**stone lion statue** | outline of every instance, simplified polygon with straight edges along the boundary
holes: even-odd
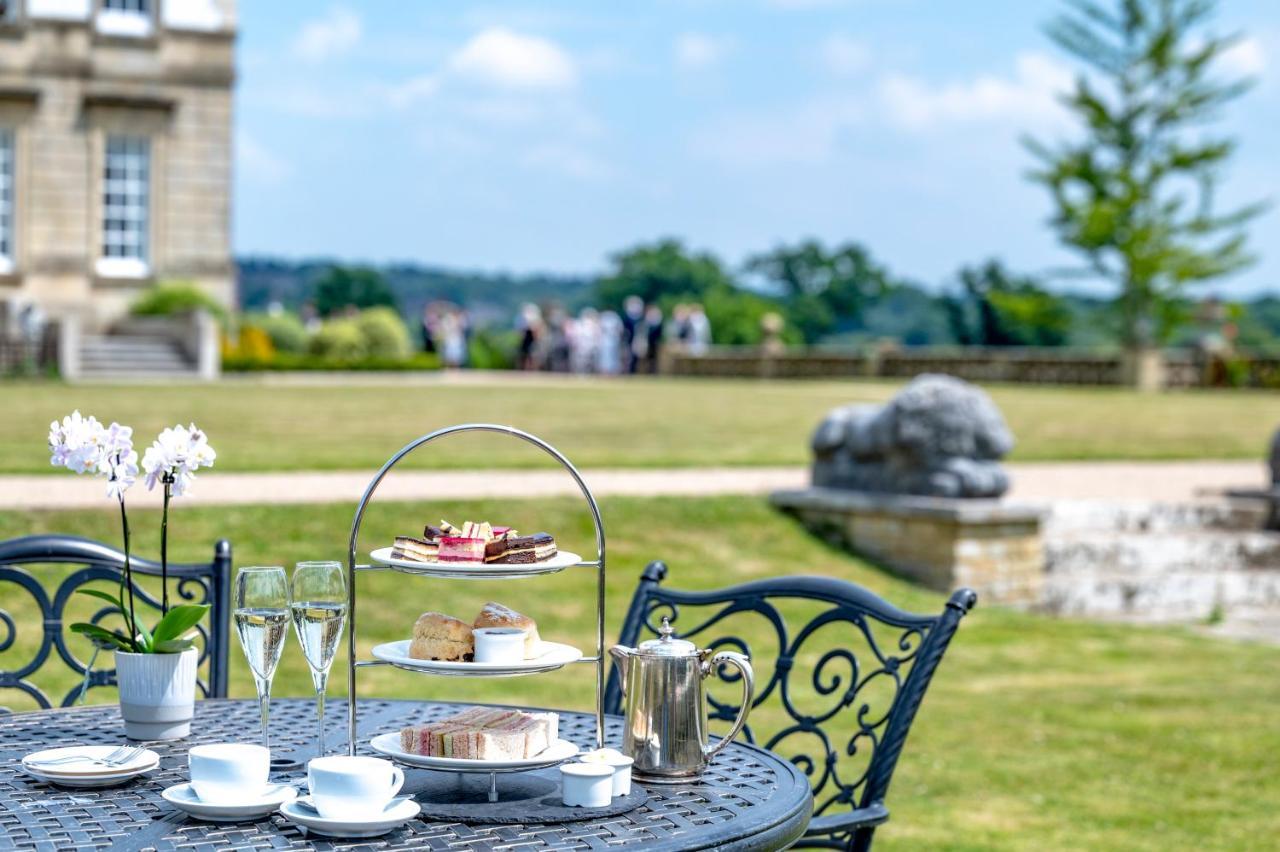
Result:
[[[819,426],[812,438],[814,486],[889,493],[959,498],[993,498],[1007,492],[1009,477],[998,461],[1012,449],[1014,440],[998,408],[983,390],[967,382],[947,375],[920,374],[886,405],[856,404],[832,410]]]

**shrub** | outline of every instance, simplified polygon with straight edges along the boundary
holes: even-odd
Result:
[[[355,320],[349,319],[334,319],[326,322],[310,340],[309,349],[310,353],[323,359],[337,362],[358,360],[366,356],[365,339]]]
[[[437,355],[417,353],[406,359],[391,359],[363,358],[355,360],[335,360],[308,354],[277,353],[271,359],[263,361],[246,358],[236,354],[224,356],[222,367],[225,372],[300,371],[415,371],[440,369],[441,363]]]
[[[131,306],[131,314],[143,316],[167,316],[186,312],[201,308],[208,310],[222,325],[226,325],[228,318],[227,310],[210,295],[191,282],[162,282],[150,288],[139,296]]]
[[[385,359],[398,359],[407,358],[411,352],[411,344],[408,330],[398,312],[389,307],[375,307],[361,312],[354,321],[363,340],[364,352],[367,357]]]
[[[469,342],[468,364],[475,369],[498,370],[515,370],[517,353],[520,341],[520,333],[513,330],[502,330],[490,328],[476,329]]]
[[[267,332],[257,326],[247,326],[241,329],[236,350],[236,354],[252,360],[265,361],[270,360],[275,354],[276,350]]]
[[[302,353],[307,352],[308,334],[302,321],[296,314],[285,312],[276,315],[266,314],[255,314],[246,316],[244,322],[246,327],[254,327],[263,331],[270,339],[272,345],[277,352]]]

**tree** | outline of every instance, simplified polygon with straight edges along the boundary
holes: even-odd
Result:
[[[315,290],[315,302],[318,313],[327,317],[353,307],[359,309],[382,306],[396,308],[393,294],[382,275],[372,268],[334,265],[330,267],[317,282]]]
[[[638,296],[646,303],[668,304],[678,301],[703,301],[710,292],[731,289],[732,280],[718,259],[709,253],[689,253],[678,239],[665,239],[649,245],[641,245],[613,255],[614,271],[598,280],[596,289],[598,303],[605,307],[620,309],[628,296]]]
[[[1051,23],[1047,31],[1052,40],[1087,66],[1063,101],[1085,128],[1084,139],[1052,146],[1027,139],[1026,143],[1041,165],[1029,176],[1049,189],[1055,206],[1051,221],[1063,243],[1083,254],[1088,272],[1116,284],[1121,336],[1127,347],[1140,348],[1165,340],[1183,318],[1184,288],[1241,270],[1254,260],[1246,248],[1246,223],[1263,208],[1256,204],[1222,214],[1214,211],[1214,193],[1221,170],[1235,149],[1235,140],[1204,134],[1202,126],[1217,116],[1221,107],[1247,90],[1249,81],[1220,81],[1211,74],[1212,62],[1237,41],[1238,36],[1219,38],[1200,29],[1213,12],[1213,0],[1067,0],[1071,10]]]
[[[780,246],[770,252],[752,257],[746,263],[747,271],[759,275],[778,292],[784,304],[789,322],[797,328],[807,343],[812,343],[835,331],[853,326],[868,303],[892,287],[887,271],[873,260],[869,252],[857,243],[847,243],[829,252],[817,241],[809,240],[792,247]]]
[[[943,302],[954,337],[962,345],[987,346],[1058,346],[1067,343],[1073,322],[1072,312],[1065,300],[1043,289],[1032,277],[1011,275],[998,260],[989,260],[980,267],[963,267],[958,274],[959,293],[944,295]]]

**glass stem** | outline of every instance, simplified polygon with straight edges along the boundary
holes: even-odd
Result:
[[[271,684],[269,680],[258,679],[257,683],[260,705],[260,713],[262,733],[262,743],[264,747],[269,749],[268,727],[269,715],[270,690]]]
[[[327,674],[316,674],[315,679],[317,698],[316,710],[317,726],[317,739],[318,747],[317,756],[324,756],[325,750],[324,720],[325,700],[325,695],[327,683]]]

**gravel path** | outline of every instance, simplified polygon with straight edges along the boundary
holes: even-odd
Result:
[[[1183,501],[1211,495],[1227,488],[1263,486],[1266,478],[1262,462],[1114,462],[1010,464],[1014,485],[1011,498],[1032,500],[1081,499]],[[798,467],[766,467],[758,468],[599,469],[582,472],[596,496],[704,496],[765,493],[805,486],[808,471]],[[200,475],[192,493],[195,501],[208,505],[349,502],[357,501],[373,474],[369,471],[238,473],[208,472]],[[563,472],[535,470],[494,470],[449,472],[393,471],[378,489],[380,500],[409,500],[434,498],[471,499],[517,496],[527,498],[572,495],[576,485]],[[53,472],[48,475],[0,476],[0,510],[96,508],[106,505],[102,482]],[[160,495],[137,485],[130,493],[131,505],[160,505]]]

